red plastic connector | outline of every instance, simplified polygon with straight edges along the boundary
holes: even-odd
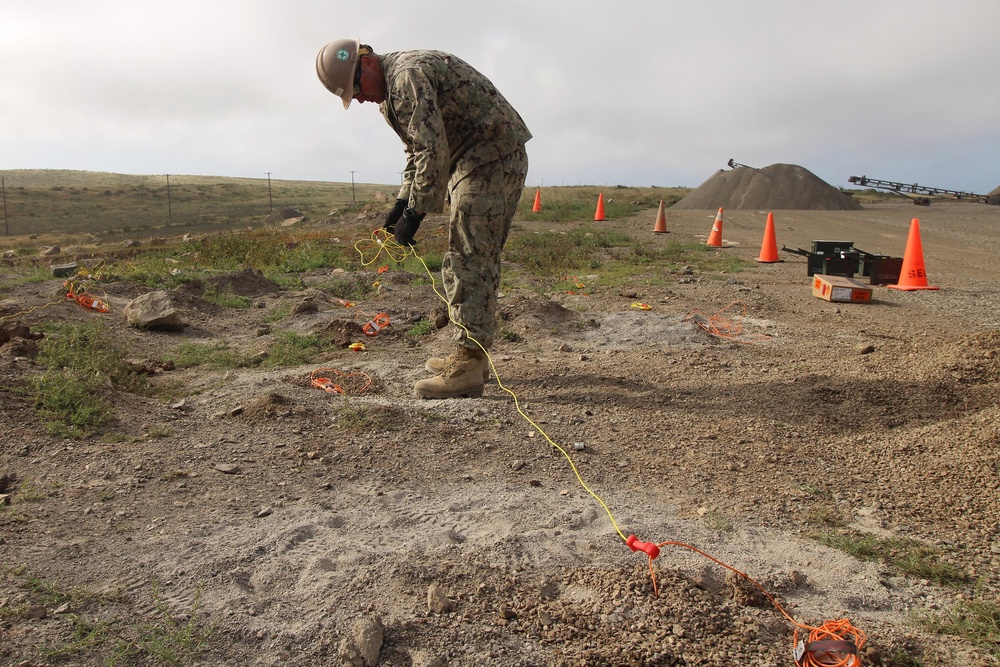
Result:
[[[661,553],[659,548],[654,542],[645,542],[641,541],[633,534],[628,537],[626,541],[627,546],[634,552],[639,551],[645,552],[651,559],[655,559]]]

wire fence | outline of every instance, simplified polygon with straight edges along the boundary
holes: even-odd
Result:
[[[133,233],[162,233],[192,228],[201,230],[260,224],[286,210],[314,219],[330,215],[347,207],[364,204],[382,193],[387,197],[394,197],[398,186],[388,185],[313,181],[187,176],[139,176],[78,172],[30,172],[0,176],[3,232],[6,236],[66,234],[123,235]]]

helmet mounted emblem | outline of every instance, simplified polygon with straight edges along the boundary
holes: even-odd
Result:
[[[346,61],[350,58],[350,54],[347,49],[341,49],[337,50],[336,56],[338,60],[342,61]]]

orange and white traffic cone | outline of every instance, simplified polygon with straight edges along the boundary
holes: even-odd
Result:
[[[659,206],[653,231],[655,233],[667,233],[666,225],[664,200],[660,199]]]
[[[938,290],[938,287],[929,286],[925,269],[918,218],[912,219],[898,283],[894,285],[887,285],[887,288],[907,291],[922,290]]]
[[[708,246],[717,247],[722,247],[722,235],[723,213],[723,208],[719,208],[713,224],[712,230],[708,238],[707,243]]]

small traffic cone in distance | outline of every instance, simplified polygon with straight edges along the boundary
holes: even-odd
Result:
[[[660,199],[659,206],[653,231],[655,233],[666,233],[665,207],[664,200]]]
[[[536,192],[532,209],[532,212],[540,212],[542,209],[540,198],[540,190],[536,190]]]
[[[920,290],[938,290],[938,287],[929,286],[925,269],[918,218],[912,219],[898,283],[894,285],[887,285],[887,288],[907,291]]]
[[[723,208],[719,208],[710,234],[707,241],[707,246],[718,247],[722,247],[722,235],[723,213]]]
[[[596,210],[594,220],[597,221],[605,221],[605,212],[604,207],[603,194],[600,192],[599,196]]]
[[[761,250],[757,261],[763,263],[773,263],[781,261],[778,256],[773,213],[769,212],[767,217],[764,236],[762,243]]]

